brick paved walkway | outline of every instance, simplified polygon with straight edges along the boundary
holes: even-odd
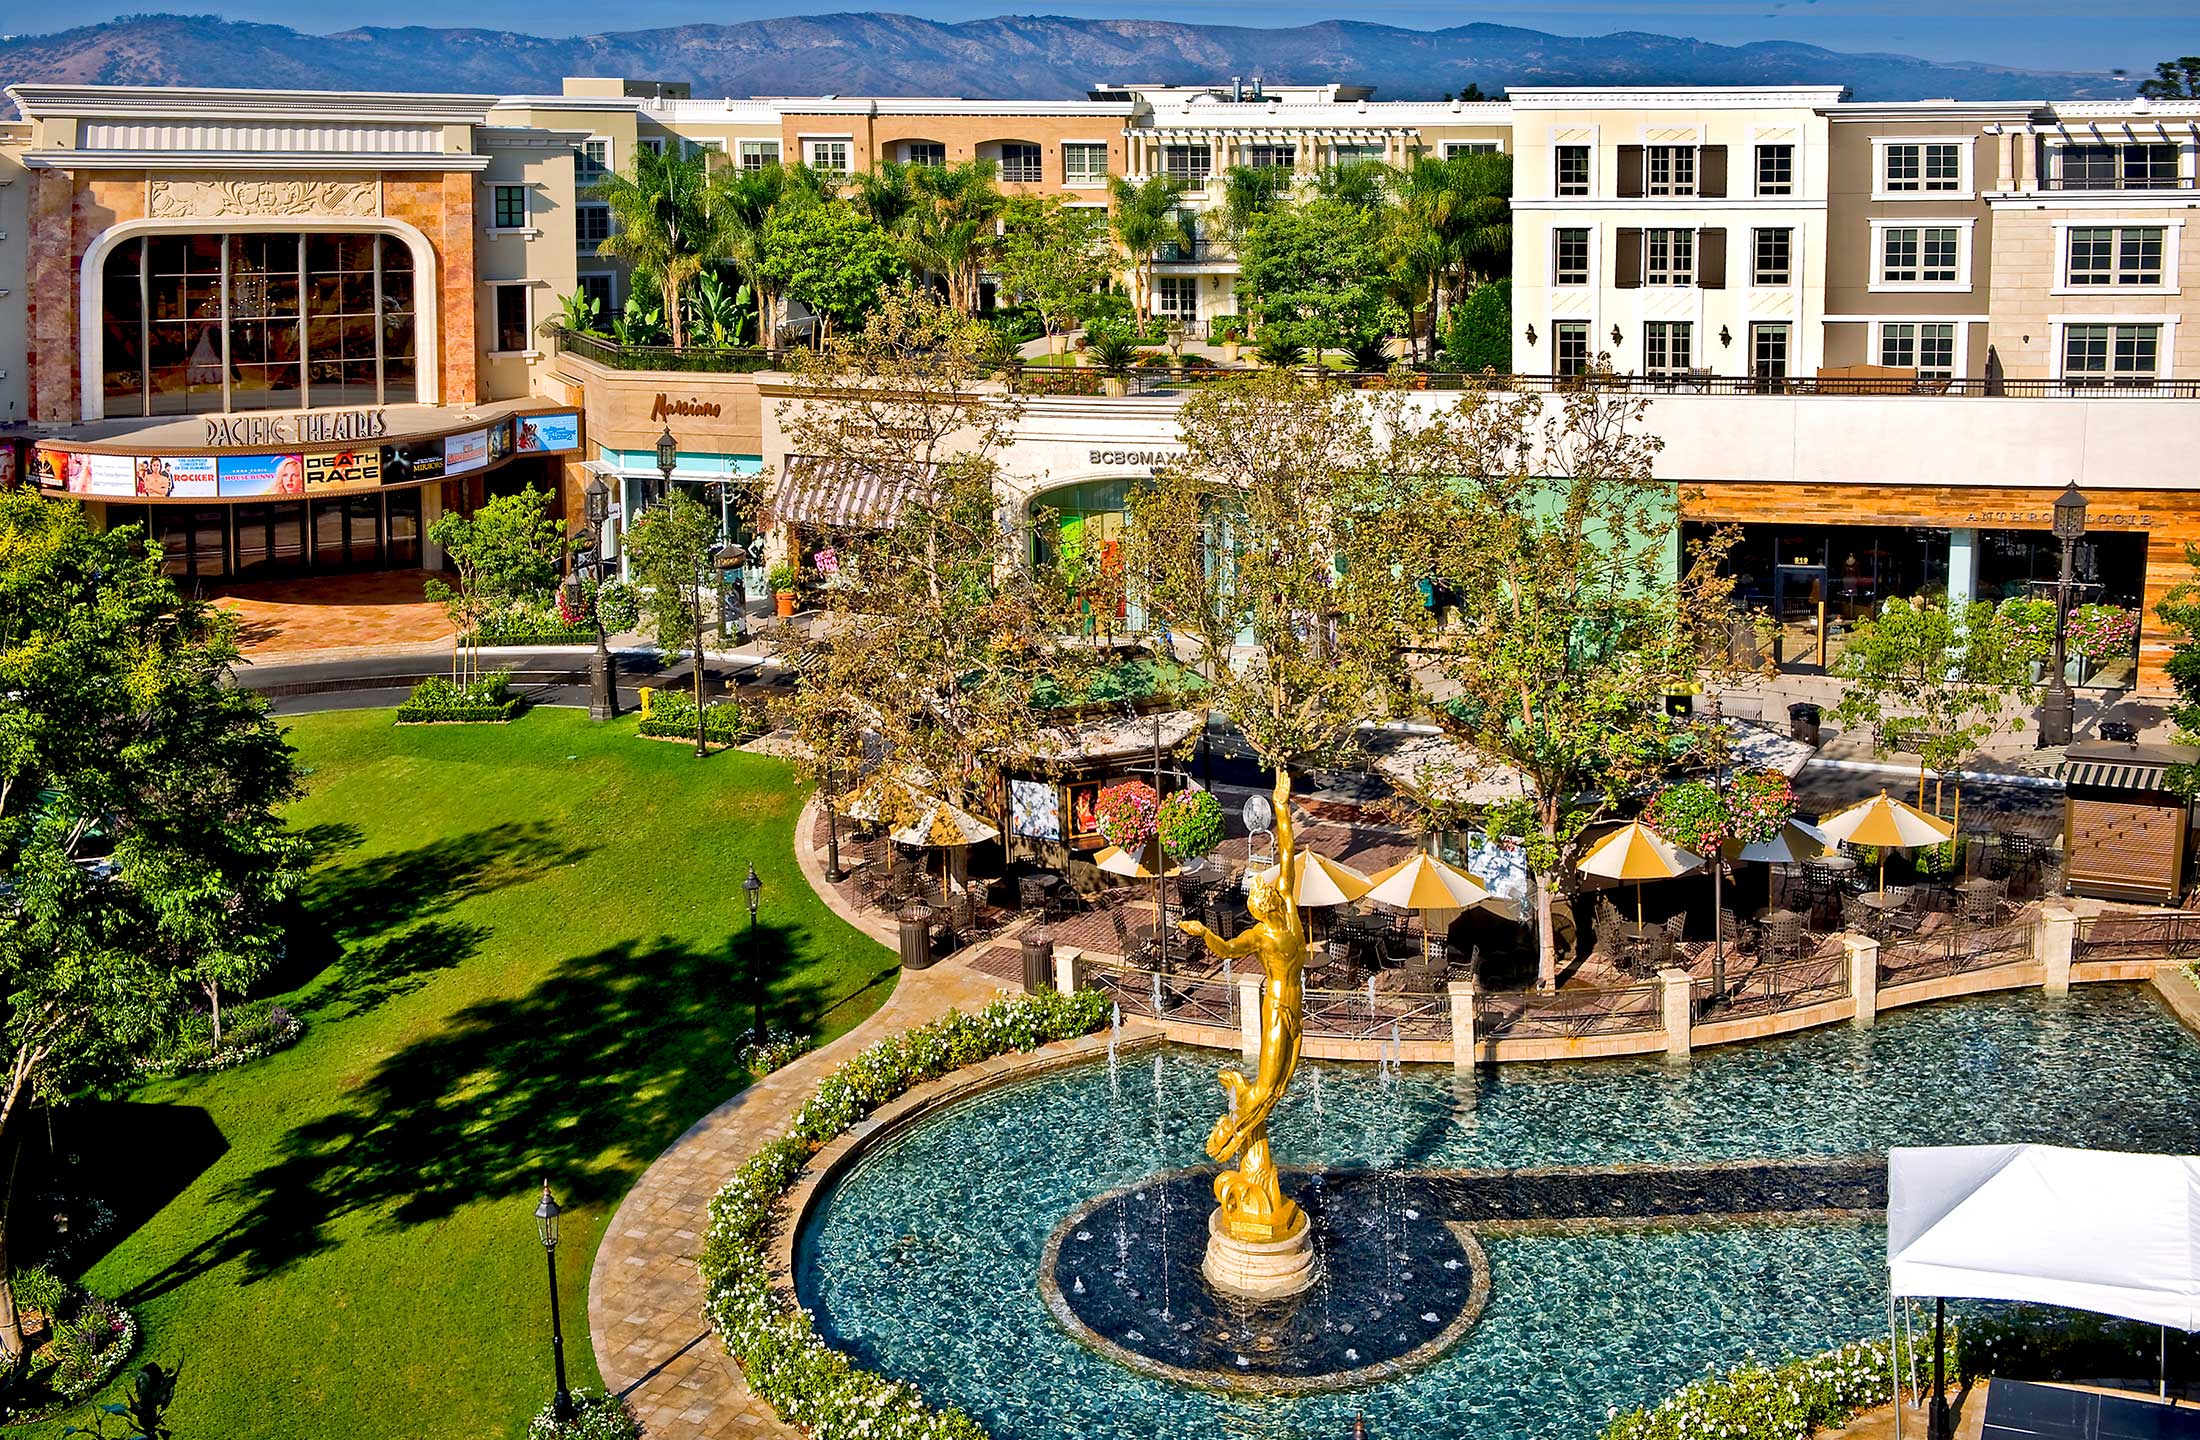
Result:
[[[702,1243],[708,1200],[745,1158],[780,1133],[826,1072],[883,1035],[926,1022],[950,1009],[982,1007],[1002,984],[952,957],[923,972],[902,972],[888,1002],[855,1029],[728,1100],[696,1123],[654,1161],[612,1216],[594,1264],[589,1289],[589,1329],[599,1367],[611,1391],[625,1394],[651,1440],[716,1440],[720,1437],[795,1436],[749,1388],[701,1316],[702,1291],[694,1262]],[[812,887],[842,910],[813,849],[798,844],[798,861]],[[885,926],[850,913],[846,917],[878,938]],[[807,810],[795,834],[812,834]]]
[[[447,644],[454,632],[442,607],[426,600],[423,588],[428,573],[419,569],[234,584],[221,588],[214,602],[239,616],[241,646],[247,655],[260,658],[317,651],[375,649]]]

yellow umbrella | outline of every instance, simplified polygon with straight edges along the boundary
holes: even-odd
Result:
[[[1424,852],[1417,852],[1409,858],[1368,878],[1369,887],[1362,898],[1401,908],[1419,910],[1470,909],[1488,899],[1489,892],[1477,877]]]
[[[1883,788],[1880,795],[1821,819],[1818,828],[1833,841],[1876,847],[1882,851],[1879,869],[1879,891],[1884,894],[1885,849],[1910,849],[1944,842],[1953,837],[1952,825],[1888,795]]]
[[[1638,928],[1643,924],[1641,884],[1647,881],[1675,878],[1701,866],[1704,859],[1671,843],[1639,820],[1627,823],[1595,843],[1576,865],[1581,873],[1636,884],[1638,906]]]
[[[1296,903],[1303,908],[1331,907],[1350,903],[1366,894],[1371,884],[1369,876],[1316,852],[1301,850],[1294,856],[1292,889]],[[1279,878],[1281,866],[1270,866],[1255,878],[1274,884]]]
[[[1489,898],[1489,891],[1479,878],[1424,852],[1419,852],[1373,876],[1364,898],[1395,907],[1420,911],[1424,916],[1424,952],[1433,961],[1440,946],[1438,916],[1451,916],[1479,905]]]
[[[980,843],[998,837],[999,831],[988,822],[944,800],[934,802],[913,824],[891,834],[897,843],[921,847],[958,848]]]
[[[1180,868],[1155,869],[1161,862],[1157,841],[1150,840],[1135,854],[1115,845],[1107,846],[1094,854],[1094,864],[1103,872],[1134,879],[1150,879],[1181,874]]]
[[[1791,818],[1769,839],[1751,843],[1730,842],[1723,852],[1729,859],[1774,864],[1794,864],[1821,858],[1833,847],[1832,839],[1819,827]]]

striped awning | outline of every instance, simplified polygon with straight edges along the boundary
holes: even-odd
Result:
[[[827,528],[884,529],[895,524],[909,498],[931,494],[937,466],[927,464],[885,469],[848,458],[790,454],[763,508],[765,521]]]
[[[2069,760],[2060,767],[2059,776],[2067,785],[2114,789],[2162,791],[2170,788],[2165,779],[2169,767],[2158,763],[2100,760]]]

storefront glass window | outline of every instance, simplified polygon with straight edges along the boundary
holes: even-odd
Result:
[[[2047,531],[1998,531],[1980,535],[1977,596],[1984,601],[2042,593],[2052,599],[2052,590],[2038,590],[2036,586],[2058,580],[2060,572],[2060,543]],[[2132,608],[2140,607],[2145,576],[2146,535],[2136,532],[2092,532],[2075,544],[2072,563],[2076,580],[2090,587],[2073,595],[2073,604],[2100,602]]]
[[[272,233],[150,236],[121,243],[107,256],[102,277],[103,388],[110,417],[408,403],[417,399],[415,294],[410,250],[392,236]]]

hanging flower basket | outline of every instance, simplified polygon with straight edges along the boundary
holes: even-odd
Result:
[[[1138,852],[1154,837],[1160,800],[1155,788],[1145,781],[1132,779],[1118,782],[1102,789],[1096,798],[1095,815],[1096,828],[1109,843],[1125,851]]]
[[[1171,795],[1160,804],[1156,819],[1156,831],[1163,850],[1170,859],[1179,863],[1209,855],[1219,846],[1223,837],[1224,812],[1220,802],[1208,791],[1196,789],[1187,789]]]

